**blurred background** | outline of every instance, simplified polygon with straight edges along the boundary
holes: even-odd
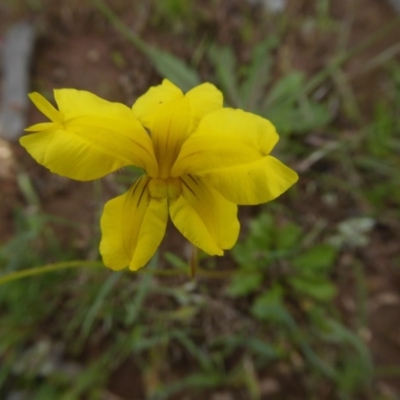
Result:
[[[1,84],[0,125],[0,277],[17,271],[62,262],[66,268],[0,284],[0,398],[7,400],[99,399],[104,400],[178,399],[193,400],[321,400],[400,400],[400,189],[400,34],[399,3],[395,0],[183,0],[101,1],[1,0],[0,7]],[[152,85],[159,84],[164,76],[186,90],[205,80],[213,83],[224,92],[226,105],[242,108],[270,119],[277,127],[282,139],[273,153],[300,173],[300,182],[275,201],[259,207],[240,207],[242,228],[239,243],[221,259],[201,255],[198,276],[190,280],[186,242],[171,225],[157,257],[138,273],[114,273],[98,264],[99,220],[104,202],[127,189],[138,176],[138,170],[127,168],[97,182],[76,182],[54,175],[35,163],[17,143],[24,126],[45,120],[27,101],[26,92],[36,90],[51,100],[53,88],[83,88],[105,98],[130,105]]]

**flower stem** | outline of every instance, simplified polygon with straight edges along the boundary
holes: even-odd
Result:
[[[89,261],[71,261],[67,262],[62,262],[51,264],[46,265],[38,267],[26,269],[10,273],[0,277],[0,285],[16,280],[27,277],[31,276],[40,275],[46,273],[64,269],[69,268],[73,268],[85,266],[98,267],[103,266],[103,262]]]

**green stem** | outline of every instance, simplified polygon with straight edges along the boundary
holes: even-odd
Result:
[[[13,281],[28,277],[70,268],[83,267],[104,267],[103,263],[99,261],[89,261],[75,260],[77,261],[62,262],[26,269],[10,273],[0,277],[0,285]],[[215,271],[207,270],[196,266],[196,275],[213,279],[229,279],[236,272],[235,270]],[[136,273],[151,274],[159,276],[182,276],[184,272],[180,269],[163,269],[153,270],[149,268],[144,268]],[[256,271],[247,271],[250,274],[258,272]]]
[[[67,262],[62,262],[50,264],[43,266],[16,271],[0,277],[0,285],[16,280],[31,276],[39,275],[45,273],[52,272],[60,270],[69,268],[73,268],[85,266],[96,266],[96,267],[104,265],[100,262],[90,261],[71,261]]]
[[[338,55],[332,61],[327,67],[317,74],[310,80],[309,80],[304,89],[304,93],[309,93],[313,91],[338,68],[345,63],[355,56],[361,53],[381,39],[388,34],[399,25],[400,21],[400,17],[396,17],[388,24],[382,29],[378,32],[374,34],[369,37],[359,45],[353,49]]]
[[[311,93],[314,91],[339,68],[352,58],[360,54],[388,34],[398,26],[400,22],[400,17],[396,17],[380,31],[372,35],[362,42],[361,44],[350,50],[342,53],[333,58],[329,64],[306,83],[303,89],[300,93],[295,93],[291,96],[289,96],[279,103],[279,106],[286,104]]]
[[[123,36],[134,44],[140,51],[149,56],[152,51],[151,46],[146,45],[138,36],[127,27],[111,9],[104,1],[100,0],[92,0],[92,2],[97,8]]]

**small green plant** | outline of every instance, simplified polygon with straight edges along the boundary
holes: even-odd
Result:
[[[193,0],[165,0],[161,2],[159,1],[153,1],[154,13],[153,11],[151,21],[154,26],[159,26],[165,24],[170,27],[175,31],[179,31],[186,25],[187,19],[190,15],[193,9]]]
[[[266,329],[275,331],[269,344],[275,347],[273,342],[286,341],[285,351],[279,355],[285,359],[295,352],[301,355],[310,369],[309,383],[314,386],[321,377],[334,381],[339,391],[348,395],[368,384],[372,371],[370,355],[360,338],[343,325],[332,303],[337,293],[337,287],[332,281],[337,253],[336,248],[322,242],[305,245],[308,240],[301,227],[293,223],[278,225],[275,219],[264,212],[251,222],[246,239],[232,250],[233,257],[239,265],[239,269],[232,279],[226,290],[229,295],[235,298],[249,299],[251,315],[265,324]]]
[[[293,71],[274,82],[272,80],[272,73],[273,61],[272,51],[278,44],[277,39],[273,38],[260,43],[254,47],[249,64],[241,67],[238,74],[238,62],[232,49],[228,47],[222,47],[214,45],[210,48],[209,57],[215,68],[217,86],[221,87],[226,95],[228,103],[235,107],[243,107],[271,120],[281,134],[305,133],[325,125],[330,121],[331,117],[326,105],[320,103],[305,95],[303,90],[306,85],[305,75],[299,71]]]
[[[366,197],[377,210],[381,210],[380,213],[390,213],[393,208],[400,206],[400,196],[398,188],[400,183],[398,171],[400,166],[399,159],[397,154],[400,149],[400,122],[398,117],[400,108],[400,64],[396,62],[392,62],[387,69],[388,88],[386,96],[380,99],[376,102],[372,121],[363,129],[363,139],[353,145],[355,153],[354,163],[359,172],[365,176],[364,186],[361,189]]]

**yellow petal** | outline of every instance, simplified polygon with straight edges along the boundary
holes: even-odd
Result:
[[[45,98],[40,94],[36,92],[34,92],[29,94],[29,97],[31,100],[40,111],[48,118],[53,122],[61,122],[61,117],[59,111]]]
[[[111,119],[121,120],[126,119],[130,120],[135,119],[134,114],[132,117],[132,110],[124,104],[116,102],[111,102],[101,98],[90,92],[82,90],[70,89],[54,89],[54,96],[64,122],[66,122],[75,118],[84,116],[101,117],[105,117]]]
[[[149,177],[145,176],[138,180],[134,186],[126,193],[109,201],[105,206],[101,221],[102,239],[100,245],[100,251],[105,265],[114,270],[119,270],[128,266],[132,270],[136,270],[144,266],[155,253],[165,233],[168,216],[168,210],[167,199],[151,199],[148,192]]]
[[[156,157],[159,167],[159,177],[165,179],[169,177],[171,168],[175,161],[179,153],[182,144],[187,136],[190,123],[189,104],[185,98],[181,98],[166,103],[159,107],[158,111],[154,118],[153,124],[150,132]]]
[[[42,123],[39,123],[32,125],[29,127],[24,129],[25,131],[30,132],[36,132],[48,130],[52,129],[56,129],[60,127],[60,124],[57,125],[57,123],[51,122],[46,122]]]
[[[162,84],[151,88],[143,95],[137,99],[132,108],[134,114],[144,126],[151,129],[154,119],[162,105],[171,101],[183,98],[183,94],[181,90],[167,79],[163,79]]]
[[[264,203],[273,200],[284,192],[299,179],[296,172],[289,168],[272,156],[267,156],[252,163],[215,170],[212,172],[201,174],[202,178],[228,200],[236,204],[245,205],[252,205]]]
[[[123,157],[130,158],[130,165],[134,165],[145,169],[148,174],[154,177],[158,172],[152,142],[148,134],[142,126],[130,108],[120,103],[107,101],[89,92],[72,89],[61,89],[54,92],[56,100],[64,119],[64,126],[72,132],[78,133],[84,137],[86,128],[94,130],[98,132],[98,136],[94,138],[96,147],[102,147],[102,141],[105,140],[106,147],[110,149],[108,153]],[[118,142],[126,148],[122,154],[119,153],[118,149],[114,148],[112,142]],[[116,147],[123,148],[118,143]],[[99,137],[102,133],[104,138]]]
[[[186,176],[181,178],[182,186],[182,195],[178,198],[174,200],[170,200],[169,208],[172,221],[185,238],[210,255],[223,255],[223,249],[230,249],[236,242],[238,237],[240,226],[237,217],[237,206],[226,200],[217,192],[197,177]]]
[[[182,144],[198,125],[200,120],[207,114],[221,108],[223,100],[222,95],[213,85],[207,83],[198,86],[190,91],[184,96],[181,90],[166,79],[160,85],[152,88],[145,94],[138,99],[132,108],[135,114],[142,123],[149,129],[155,152],[159,165],[159,177],[165,179],[170,176],[170,170],[178,155]]]
[[[196,131],[186,140],[176,161],[171,171],[171,176],[176,177],[186,174],[196,174],[200,172],[243,164],[256,161],[268,155],[279,139],[274,127],[269,121],[256,115],[239,110],[223,108],[205,116],[201,121]]]
[[[90,93],[71,89],[63,89],[54,91],[63,119],[62,123],[48,124],[44,123],[35,125],[28,130],[44,129],[40,132],[22,137],[19,141],[35,159],[39,163],[47,167],[53,172],[78,180],[87,180],[96,179],[127,165],[134,165],[144,169],[151,176],[157,176],[158,168],[151,140],[147,133],[128,107],[121,104],[108,102]]]
[[[209,83],[204,83],[192,89],[186,93],[185,97],[190,103],[191,120],[189,129],[189,133],[192,133],[197,127],[201,119],[206,115],[217,110],[222,108],[223,104],[223,96],[221,92],[213,85]]]
[[[162,84],[151,88],[136,101],[132,108],[136,116],[146,127],[151,128],[154,121],[155,116],[158,112],[160,107],[164,104],[184,97],[189,101],[190,105],[191,118],[192,122],[190,127],[192,132],[203,116],[222,107],[223,103],[223,97],[221,92],[213,85],[209,83],[202,84],[188,91],[185,96],[180,89],[167,79],[164,79]]]

